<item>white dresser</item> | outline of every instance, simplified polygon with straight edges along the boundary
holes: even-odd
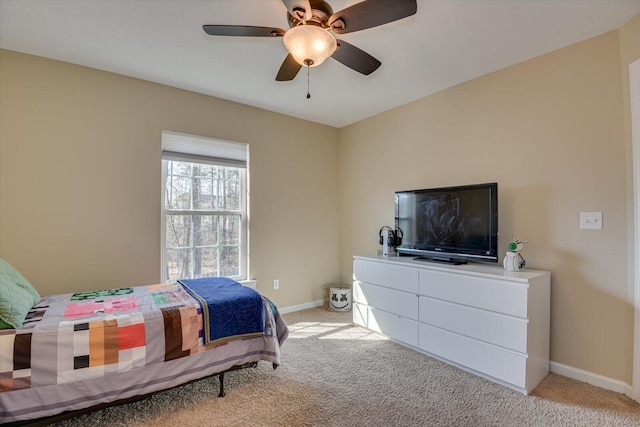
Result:
[[[488,379],[527,394],[549,373],[550,285],[550,272],[527,270],[519,272],[507,272],[500,266],[484,264],[446,265],[415,260],[410,257],[367,257],[355,256],[354,260],[353,307],[353,319],[354,323],[385,335],[396,341]]]

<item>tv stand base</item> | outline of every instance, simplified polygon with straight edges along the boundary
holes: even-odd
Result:
[[[423,257],[420,256],[413,258],[413,260],[424,261],[430,262],[429,261],[449,264],[454,265],[458,265],[467,264],[467,261],[459,259],[444,257]]]

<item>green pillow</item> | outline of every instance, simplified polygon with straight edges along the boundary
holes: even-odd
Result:
[[[0,259],[0,329],[12,329],[21,327],[30,309],[35,305],[41,301],[40,295],[26,279],[5,260]]]

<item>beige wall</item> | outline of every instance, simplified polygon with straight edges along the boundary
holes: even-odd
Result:
[[[337,189],[337,130],[243,105],[93,69],[7,51],[0,51],[0,255],[21,271],[42,294],[57,293],[159,282],[160,272],[160,227],[161,131],[165,129],[250,143],[250,170],[251,202],[250,223],[251,277],[259,279],[258,289],[282,307],[322,299],[321,285],[339,279],[338,241],[328,231],[338,229]],[[272,291],[272,279],[280,278],[280,290]]]
[[[355,254],[373,254],[377,247],[378,228],[383,225],[393,225],[393,191],[498,181],[499,186],[499,250],[502,255],[511,237],[530,240],[523,251],[528,267],[552,271],[552,312],[551,359],[557,362],[631,383],[633,310],[628,298],[627,239],[627,199],[625,166],[625,144],[618,31],[606,34],[473,80],[344,128],[340,131],[341,237],[341,268],[343,281],[351,277],[351,256]],[[603,211],[603,231],[579,230],[580,211]]]

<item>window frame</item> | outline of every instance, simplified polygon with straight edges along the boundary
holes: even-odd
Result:
[[[237,281],[247,281],[249,267],[248,228],[248,165],[243,167],[237,164],[229,164],[225,159],[213,158],[177,158],[169,153],[163,153],[161,163],[162,182],[161,189],[161,280],[163,284],[170,281],[167,268],[167,214],[174,214],[195,215],[193,213],[207,215],[240,215],[239,245],[239,275],[227,276]],[[191,198],[190,209],[166,209],[166,188],[168,176],[168,169],[167,162],[171,161],[236,168],[239,172],[240,194],[240,211],[234,211],[211,209],[193,209],[193,193]],[[220,235],[218,241],[218,248],[225,247],[220,242]],[[195,250],[194,242],[191,238],[190,247]],[[193,274],[193,262],[190,274]],[[218,261],[220,254],[218,252]]]

